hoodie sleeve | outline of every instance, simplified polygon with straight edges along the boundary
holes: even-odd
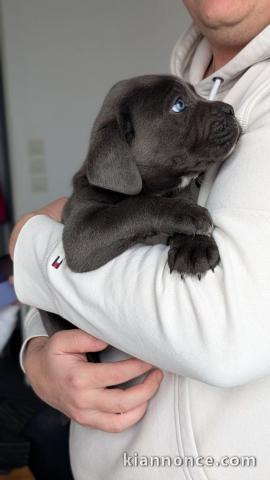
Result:
[[[222,167],[215,181],[207,204],[215,224],[214,236],[220,252],[221,262],[214,272],[209,271],[200,282],[196,277],[189,277],[182,281],[177,273],[170,274],[167,264],[168,247],[159,245],[153,247],[137,245],[96,271],[80,274],[71,272],[65,263],[62,242],[62,225],[44,216],[36,216],[26,223],[19,236],[15,252],[15,285],[18,298],[24,303],[58,313],[79,327],[100,338],[119,349],[169,371],[221,387],[234,387],[270,374],[270,154],[269,120],[261,117],[242,137],[238,150]]]
[[[19,357],[20,365],[25,374],[24,363],[24,356],[27,344],[32,338],[41,337],[39,336],[47,337],[48,335],[42,322],[41,317],[38,312],[35,308],[31,308],[27,314],[24,321],[23,326],[23,342],[21,348]]]

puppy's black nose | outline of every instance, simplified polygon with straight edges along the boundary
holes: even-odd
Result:
[[[222,106],[222,111],[225,113],[232,115],[234,115],[234,110],[232,106],[226,103],[225,102]]]
[[[230,115],[234,115],[234,110],[232,106],[226,103],[219,101],[213,101],[212,104],[212,111],[214,114],[225,113]]]

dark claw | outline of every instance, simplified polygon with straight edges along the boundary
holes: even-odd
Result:
[[[181,273],[181,279],[184,280],[184,275],[185,274]]]
[[[214,267],[211,267],[212,272],[214,273],[215,271]]]
[[[197,276],[200,281],[201,279],[201,274],[198,274]]]

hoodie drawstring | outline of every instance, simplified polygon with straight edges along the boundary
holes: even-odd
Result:
[[[213,85],[210,92],[208,100],[209,99],[210,101],[214,100],[215,96],[216,96],[222,82],[224,81],[222,77],[214,77],[213,80]]]

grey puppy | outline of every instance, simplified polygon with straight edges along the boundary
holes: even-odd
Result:
[[[68,266],[75,272],[84,272],[97,269],[136,243],[166,243],[170,245],[168,260],[170,271],[176,270],[181,274],[202,274],[219,263],[218,249],[212,236],[213,224],[208,211],[194,202],[187,194],[187,186],[193,178],[206,171],[212,165],[222,163],[235,148],[240,134],[240,129],[231,106],[222,102],[210,102],[198,96],[192,86],[169,75],[146,75],[118,82],[108,93],[92,130],[89,150],[85,161],[73,179],[73,192],[64,209],[63,216],[63,243]],[[53,332],[46,321],[47,331]],[[57,329],[54,317],[53,331]]]

